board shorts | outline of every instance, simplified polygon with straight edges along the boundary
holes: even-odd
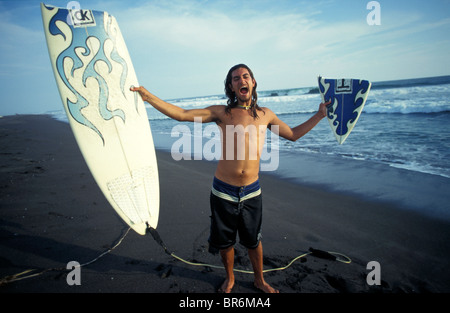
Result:
[[[210,197],[211,213],[211,224],[209,241],[209,252],[216,253],[220,250],[233,246],[236,242],[236,235],[239,234],[240,244],[249,249],[255,249],[259,244],[261,237],[262,211],[262,198],[259,180],[249,185],[240,187],[227,184],[214,177],[213,185],[211,191]]]

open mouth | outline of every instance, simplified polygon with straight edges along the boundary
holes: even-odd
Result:
[[[250,92],[249,91],[248,87],[244,87],[246,86],[242,87],[241,86],[240,90],[239,90],[242,95],[246,95]]]

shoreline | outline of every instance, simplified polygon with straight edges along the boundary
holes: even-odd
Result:
[[[269,171],[260,171],[261,175],[267,175],[299,185],[323,189],[333,193],[343,194],[389,205],[393,205],[404,210],[418,213],[430,218],[450,222],[450,210],[448,210],[448,189],[450,185],[450,179],[443,176],[395,167],[387,164],[365,160],[357,160],[350,158],[345,158],[335,155],[324,155],[298,151],[294,152],[290,151],[280,150],[279,154],[271,152],[269,161],[261,161],[262,164],[266,164],[266,168],[273,168],[270,163],[278,163],[277,168]],[[158,150],[171,154],[171,147],[178,138],[172,138],[168,135],[157,134],[154,138]],[[181,162],[188,162],[195,159],[194,153],[183,155]],[[277,161],[273,162],[273,157],[278,157]],[[202,160],[206,162],[217,162],[217,160],[209,161]],[[186,156],[191,159],[185,160]]]
[[[450,227],[447,221],[427,217],[411,210],[402,209],[395,203],[380,202],[344,193],[334,192],[313,184],[300,184],[265,173],[261,173],[264,207],[263,227],[264,267],[269,268],[283,266],[310,248],[339,252],[351,258],[352,264],[347,264],[308,256],[285,270],[266,274],[266,280],[283,293],[450,293],[450,275],[447,269],[450,252],[445,248],[450,238]],[[117,241],[127,228],[107,202],[94,181],[80,153],[68,124],[44,115],[15,115],[0,118],[1,167],[0,190],[1,227],[0,278],[18,273],[30,268],[44,269],[65,266],[67,262],[75,260],[82,263],[93,259]],[[214,293],[225,277],[223,270],[189,266],[167,255],[155,241],[130,231],[120,246],[91,265],[82,268],[81,286],[68,286],[65,273],[51,271],[36,277],[0,286],[0,293],[34,292],[56,293],[89,292]],[[157,150],[161,192],[161,204],[158,231],[167,246],[177,255],[185,259],[220,265],[220,258],[207,253],[207,240],[209,233],[209,194],[215,167],[214,162],[200,161],[174,161],[168,152]],[[252,284],[252,275],[237,273],[234,293],[257,293]],[[381,264],[381,286],[369,286],[365,280],[369,272],[366,267],[371,260]],[[250,264],[244,249],[236,245],[236,267],[249,268]]]

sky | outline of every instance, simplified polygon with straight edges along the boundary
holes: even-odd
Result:
[[[105,11],[116,17],[127,45],[140,84],[161,98],[167,100],[180,98],[224,94],[224,80],[229,68],[238,63],[246,63],[253,71],[260,90],[268,90],[315,86],[318,75],[331,78],[358,78],[378,81],[450,75],[450,0],[417,1],[413,0],[378,0],[379,11],[367,6],[370,0],[317,0],[313,1],[283,0],[222,1],[188,0],[152,1],[148,0],[125,1],[120,0],[79,0],[80,8]],[[0,115],[23,114],[39,114],[62,109],[62,105],[53,75],[45,39],[39,5],[41,1],[33,0],[0,1]],[[48,0],[46,4],[65,8],[70,1]],[[369,25],[366,18],[376,13],[380,25]]]

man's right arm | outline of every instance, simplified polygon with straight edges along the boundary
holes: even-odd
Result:
[[[139,87],[131,87],[129,90],[134,91],[139,93],[143,101],[147,102],[157,109],[157,110],[171,118],[180,121],[189,121],[194,122],[194,118],[201,118],[202,123],[206,123],[216,121],[218,120],[217,108],[210,107],[203,109],[197,109],[187,110],[172,104],[160,99],[156,96],[152,94],[147,90],[141,86]]]

